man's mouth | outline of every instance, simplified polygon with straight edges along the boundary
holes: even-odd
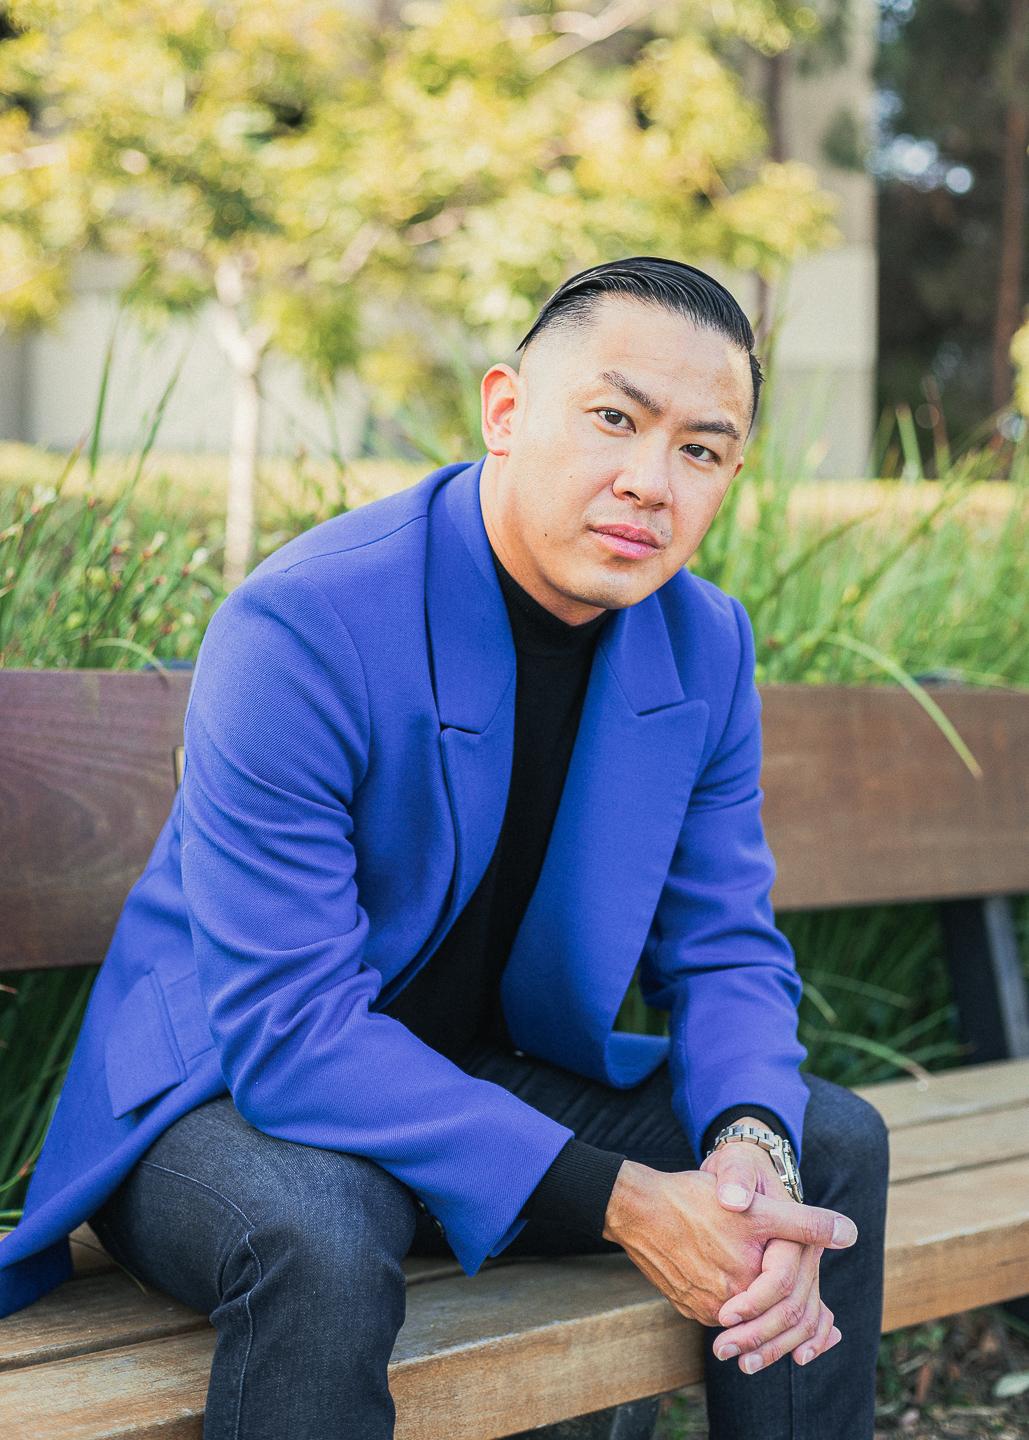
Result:
[[[650,531],[644,528],[626,525],[612,525],[608,526],[591,527],[604,547],[610,552],[632,558],[642,558],[653,555],[663,548],[663,543]]]

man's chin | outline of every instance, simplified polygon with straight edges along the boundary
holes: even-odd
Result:
[[[616,558],[609,564],[593,568],[591,574],[581,578],[583,593],[591,597],[588,603],[603,605],[607,608],[623,608],[636,603],[653,593],[669,578],[656,553],[653,560],[620,561]]]
[[[647,586],[641,585],[639,577],[633,577],[633,583],[618,583],[607,576],[573,592],[568,592],[580,603],[594,608],[616,610],[630,607],[651,594],[659,586],[655,585]]]

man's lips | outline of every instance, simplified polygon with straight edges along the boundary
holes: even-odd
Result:
[[[662,548],[664,543],[647,528],[624,525],[607,525],[590,527],[603,539],[605,547],[619,554],[634,557],[651,555]]]

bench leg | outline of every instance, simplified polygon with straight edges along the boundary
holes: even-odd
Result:
[[[939,912],[961,1039],[971,1047],[966,1063],[977,1064],[1003,1059],[1029,1057],[1029,1009],[1010,903],[1004,896],[981,899],[959,899],[940,902]]]
[[[552,1425],[525,1432],[521,1432],[509,1440],[652,1440],[660,1408],[660,1397],[652,1397],[609,1408]]]

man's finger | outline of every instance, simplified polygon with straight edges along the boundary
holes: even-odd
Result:
[[[733,1327],[763,1315],[792,1294],[802,1277],[811,1275],[812,1270],[816,1271],[822,1247],[806,1247],[776,1238],[767,1243],[762,1260],[762,1270],[749,1287],[724,1303],[719,1312],[719,1323],[726,1327]],[[732,1334],[726,1341],[740,1344],[741,1350],[745,1348],[738,1335]]]
[[[773,1339],[742,1355],[738,1362],[739,1368],[748,1374],[752,1374],[775,1363],[794,1351],[811,1343],[817,1332],[820,1318],[821,1302],[816,1289],[812,1289],[796,1324],[790,1328],[780,1332]]]
[[[800,1204],[794,1201],[782,1201],[758,1194],[754,1198],[748,1210],[749,1216],[762,1224],[769,1235],[833,1249],[848,1248],[856,1242],[858,1231],[853,1221],[844,1214],[828,1209]]]
[[[808,1363],[829,1348],[829,1342],[834,1328],[834,1315],[822,1302],[819,1325],[815,1335],[809,1344],[799,1347],[793,1353],[794,1362],[802,1365]]]
[[[757,1189],[758,1177],[756,1167],[752,1159],[742,1154],[728,1154],[718,1167],[717,1182],[717,1193],[720,1203],[726,1208],[736,1211],[746,1210],[750,1205]],[[742,1152],[743,1146],[733,1146],[732,1151]]]

